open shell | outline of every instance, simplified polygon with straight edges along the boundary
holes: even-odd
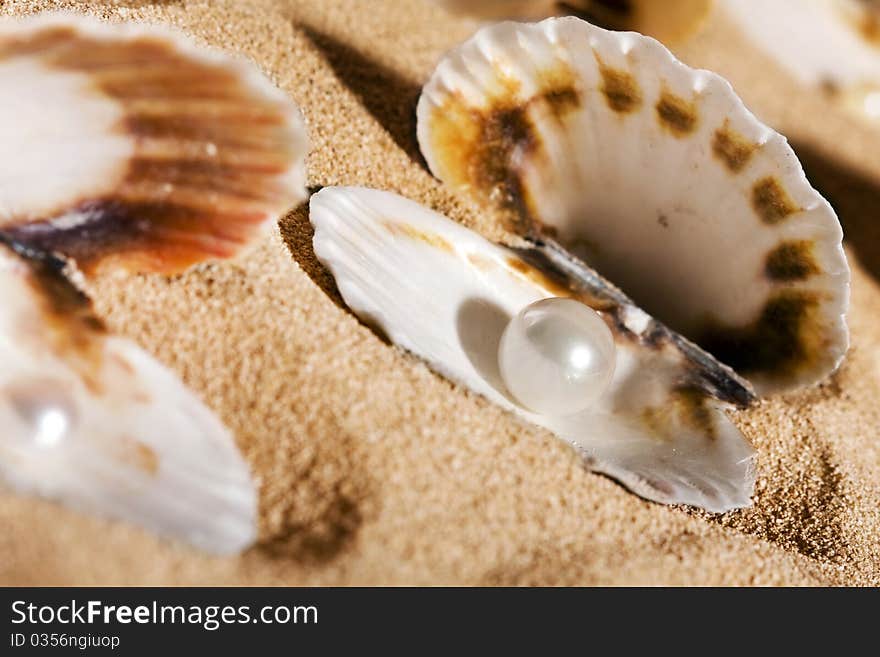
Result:
[[[396,344],[425,359],[434,370],[534,424],[545,427],[580,450],[592,468],[616,478],[640,496],[666,503],[687,503],[718,512],[747,505],[753,487],[752,448],[725,414],[723,409],[750,401],[751,391],[735,374],[634,306],[622,293],[583,265],[552,248],[518,251],[496,245],[437,213],[391,193],[359,188],[326,188],[314,195],[309,203],[316,255],[329,268],[347,305],[368,324],[378,327]],[[498,373],[497,345],[508,320],[524,306],[539,299],[561,296],[577,299],[597,310],[613,333],[617,349],[617,365],[610,389],[588,410],[564,418],[529,412],[511,401]]]
[[[613,281],[654,316],[748,377],[759,392],[785,390],[820,380],[838,366],[849,344],[845,320],[849,291],[849,269],[841,246],[842,230],[830,205],[808,184],[798,160],[783,137],[758,121],[719,75],[683,66],[658,41],[637,34],[608,32],[575,18],[558,18],[535,24],[502,23],[487,27],[443,58],[424,90],[418,105],[418,135],[423,154],[435,176],[503,212],[512,229],[522,234],[549,235]]]
[[[137,522],[157,532],[179,537],[212,552],[229,553],[241,550],[254,540],[256,533],[256,491],[247,466],[228,430],[173,374],[129,340],[109,334],[91,309],[91,304],[58,269],[59,263],[24,258],[0,243],[0,294],[4,305],[0,318],[0,425],[0,479],[18,491],[59,499],[78,509]]]
[[[309,146],[301,116],[293,103],[250,64],[198,48],[168,30],[136,25],[111,25],[62,13],[30,19],[0,22],[0,87],[6,90],[0,109],[0,230],[9,240],[42,252],[56,252],[74,258],[83,272],[107,266],[139,271],[176,272],[208,258],[233,256],[255,241],[281,212],[305,198],[305,158]]]
[[[128,340],[109,334],[68,275],[110,269],[171,274],[208,259],[234,257],[256,241],[279,214],[305,197],[306,132],[297,107],[251,65],[200,49],[174,33],[140,25],[111,25],[65,14],[0,23],[0,175],[0,289],[4,302],[0,318],[0,420],[6,428],[0,442],[0,480],[16,490],[55,498],[77,508],[125,519],[214,552],[231,553],[247,547],[256,537],[256,486],[226,427],[176,376]]]
[[[880,121],[880,5],[871,0],[777,0],[768,3],[757,0],[729,0],[719,4],[719,9],[732,19],[752,42],[776,60],[787,72],[804,85],[816,91],[821,90],[869,120]]]

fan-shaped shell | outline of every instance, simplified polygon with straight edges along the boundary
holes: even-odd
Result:
[[[550,235],[623,289],[646,310],[752,380],[759,391],[783,390],[818,381],[838,366],[849,343],[844,316],[848,304],[849,270],[841,245],[842,231],[832,208],[808,183],[797,159],[784,138],[758,121],[743,105],[726,81],[712,73],[683,66],[657,41],[637,34],[608,32],[575,18],[558,18],[535,24],[502,23],[487,27],[443,58],[424,90],[418,106],[418,138],[431,171],[443,181],[502,211],[512,229],[523,234]]]
[[[137,25],[112,25],[65,14],[0,22],[0,85],[7,90],[0,106],[0,233],[19,244],[72,257],[86,272],[105,265],[143,271],[176,272],[207,258],[233,256],[254,241],[281,212],[305,198],[305,160],[308,144],[302,119],[294,104],[249,64],[195,47],[179,35],[162,29]]]

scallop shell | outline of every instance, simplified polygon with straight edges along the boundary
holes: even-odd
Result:
[[[753,488],[752,448],[723,411],[735,404],[747,404],[752,397],[749,387],[730,370],[638,309],[618,290],[578,262],[553,247],[520,251],[498,246],[437,213],[391,193],[359,188],[327,188],[311,197],[310,210],[316,256],[329,268],[347,305],[367,323],[377,327],[395,343],[424,359],[433,369],[535,425],[545,427],[580,450],[590,467],[614,477],[641,496],[665,503],[687,503],[718,512],[747,505]],[[561,417],[532,414],[511,400],[499,375],[497,360],[498,342],[508,320],[524,306],[539,299],[560,296],[575,298],[594,308],[612,329],[617,349],[617,366],[610,388],[594,406],[576,415]]]
[[[111,25],[65,14],[0,23],[0,86],[7,91],[0,106],[0,288],[5,302],[0,318],[0,416],[6,429],[0,441],[0,480],[17,491],[44,495],[85,510],[128,520],[214,552],[229,553],[244,549],[256,537],[256,488],[228,429],[176,376],[128,340],[109,334],[68,275],[111,269],[172,274],[207,259],[235,257],[259,238],[281,212],[305,198],[305,157],[309,142],[296,106],[251,65],[198,48],[169,31],[137,25]]]
[[[501,211],[512,229],[522,234],[550,236],[618,285],[644,309],[747,377],[761,393],[786,390],[821,380],[838,366],[849,344],[845,317],[849,295],[849,270],[841,243],[842,229],[830,205],[808,184],[798,160],[784,138],[754,118],[722,77],[682,65],[658,41],[633,33],[612,33],[575,18],[557,18],[534,24],[502,23],[487,27],[443,58],[423,91],[418,107],[418,139],[431,171],[441,180]]]
[[[720,9],[735,22],[753,43],[771,56],[792,76],[806,86],[826,92],[869,119],[880,120],[880,6],[869,0],[779,0],[769,3],[756,0],[728,0],[719,5]]]
[[[608,28],[622,30],[627,29],[647,34],[666,42],[672,42],[685,38],[698,29],[708,14],[713,0],[628,0],[623,2],[614,0],[430,0],[450,11],[483,19],[500,18],[534,19],[557,15],[575,14]]]
[[[5,305],[0,317],[0,425],[0,480],[19,492],[59,499],[80,510],[133,521],[157,532],[181,538],[201,548],[218,553],[235,553],[250,544],[256,536],[256,491],[247,466],[228,430],[178,378],[129,340],[109,334],[93,312],[89,301],[61,272],[57,261],[27,259],[0,243],[0,293]]]
[[[228,258],[238,253],[261,236],[282,211],[305,199],[305,156],[309,146],[301,116],[293,103],[252,65],[196,47],[173,31],[137,25],[113,25],[65,14],[52,14],[30,19],[0,22],[0,87],[9,90],[0,106],[0,231],[8,240],[41,252],[55,252],[74,258],[80,269],[89,272],[105,267],[172,273],[209,258]]]

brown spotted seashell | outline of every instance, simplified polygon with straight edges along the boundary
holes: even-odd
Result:
[[[502,23],[486,28],[444,58],[424,90],[418,106],[418,137],[428,164],[436,177],[502,211],[515,231],[536,236],[549,235],[615,283],[648,312],[748,378],[760,393],[785,390],[821,380],[838,366],[849,344],[845,318],[849,293],[849,270],[841,244],[842,229],[830,205],[809,184],[795,155],[783,137],[758,121],[719,75],[683,66],[657,41],[632,33],[611,33],[572,17],[531,24]]]
[[[573,17],[532,24],[501,23],[487,27],[441,60],[418,105],[418,137],[429,167],[442,180],[495,210],[512,231],[535,240],[532,247],[513,249],[494,244],[439,214],[393,194],[358,188],[324,188],[310,200],[315,252],[333,274],[342,297],[358,316],[446,377],[574,445],[590,468],[613,477],[641,496],[664,503],[685,503],[718,512],[749,505],[754,486],[753,449],[726,413],[755,399],[754,387],[728,366],[734,366],[763,393],[818,381],[836,367],[846,350],[849,271],[841,246],[841,228],[830,206],[810,187],[786,140],[751,116],[723,78],[681,65],[658,41],[633,33],[611,33]],[[574,298],[595,310],[613,334],[617,363],[608,388],[591,407],[569,416],[530,412],[508,393],[498,366],[499,341],[509,321],[532,302],[550,297]]]

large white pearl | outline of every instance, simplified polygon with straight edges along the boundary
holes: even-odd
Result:
[[[597,400],[607,388],[614,373],[616,357],[614,341],[610,330],[597,313],[582,303],[571,299],[549,298],[528,305],[510,320],[502,336],[499,347],[499,367],[502,378],[512,396],[525,407],[537,413],[549,415],[570,415],[585,409]]]

